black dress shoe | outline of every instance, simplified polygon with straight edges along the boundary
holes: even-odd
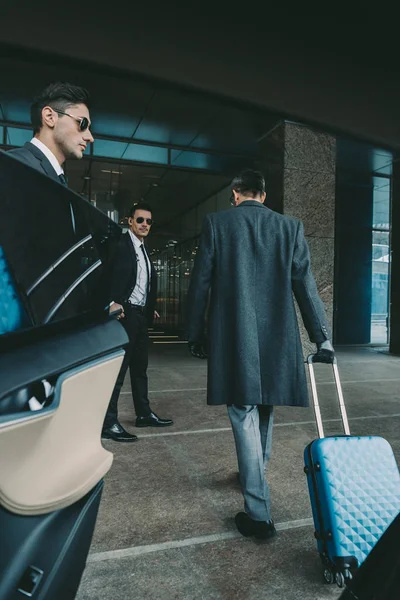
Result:
[[[272,520],[268,521],[257,521],[252,519],[244,512],[239,512],[235,518],[235,522],[238,530],[242,535],[246,537],[253,536],[259,539],[265,540],[275,536],[276,534],[276,530],[274,524]]]
[[[136,417],[136,427],[151,427],[149,426],[158,427],[163,427],[172,425],[173,421],[169,419],[162,419],[157,416],[154,412],[151,412],[149,416],[143,417]]]
[[[111,439],[118,442],[133,442],[138,440],[138,437],[136,435],[128,433],[118,422],[110,427],[106,428],[102,430],[101,439]]]

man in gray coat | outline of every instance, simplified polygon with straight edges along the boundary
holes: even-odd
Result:
[[[234,209],[206,215],[188,293],[188,320],[187,335],[192,355],[203,359],[208,355],[208,377],[207,402],[211,405],[227,404],[235,440],[241,485],[245,503],[245,512],[238,513],[235,519],[238,530],[244,535],[267,539],[276,534],[270,511],[269,489],[265,476],[265,470],[271,451],[273,417],[273,406],[308,406],[308,395],[302,349],[293,296],[294,292],[310,340],[325,352],[333,353],[325,311],[311,271],[309,251],[301,221],[277,213],[265,207],[265,182],[261,173],[247,169],[232,180],[232,202]],[[207,350],[204,337],[206,309],[209,301]]]

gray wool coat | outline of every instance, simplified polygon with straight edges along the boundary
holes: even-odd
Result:
[[[208,379],[207,402],[212,405],[229,404],[252,404],[308,406],[308,394],[302,349],[293,296],[293,291],[311,342],[322,342],[329,338],[328,325],[323,304],[319,297],[314,278],[311,271],[309,251],[301,221],[272,211],[259,202],[250,200],[243,202],[233,209],[207,215],[204,220],[199,247],[190,281],[187,300],[187,336],[189,341],[199,341],[204,333],[207,306],[209,301],[208,330]]]

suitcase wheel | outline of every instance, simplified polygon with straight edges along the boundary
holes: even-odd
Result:
[[[343,588],[347,582],[352,579],[352,574],[350,570],[346,568],[343,572],[341,571],[337,571],[329,567],[325,567],[323,574],[324,580],[327,584],[331,584],[336,583],[339,588]]]
[[[323,575],[324,579],[327,584],[330,584],[334,583],[335,579],[333,571],[329,568],[327,566],[324,570]]]
[[[345,578],[342,572],[337,572],[335,576],[335,580],[337,585],[339,588],[343,588],[345,584]]]

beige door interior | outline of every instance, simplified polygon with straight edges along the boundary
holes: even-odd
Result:
[[[27,515],[42,514],[65,507],[80,499],[104,477],[112,463],[112,454],[104,449],[101,444],[100,434],[105,412],[123,359],[123,351],[118,351],[109,357],[91,362],[63,374],[56,383],[53,400],[47,410],[32,412],[25,416],[0,424],[0,503],[11,512]]]

